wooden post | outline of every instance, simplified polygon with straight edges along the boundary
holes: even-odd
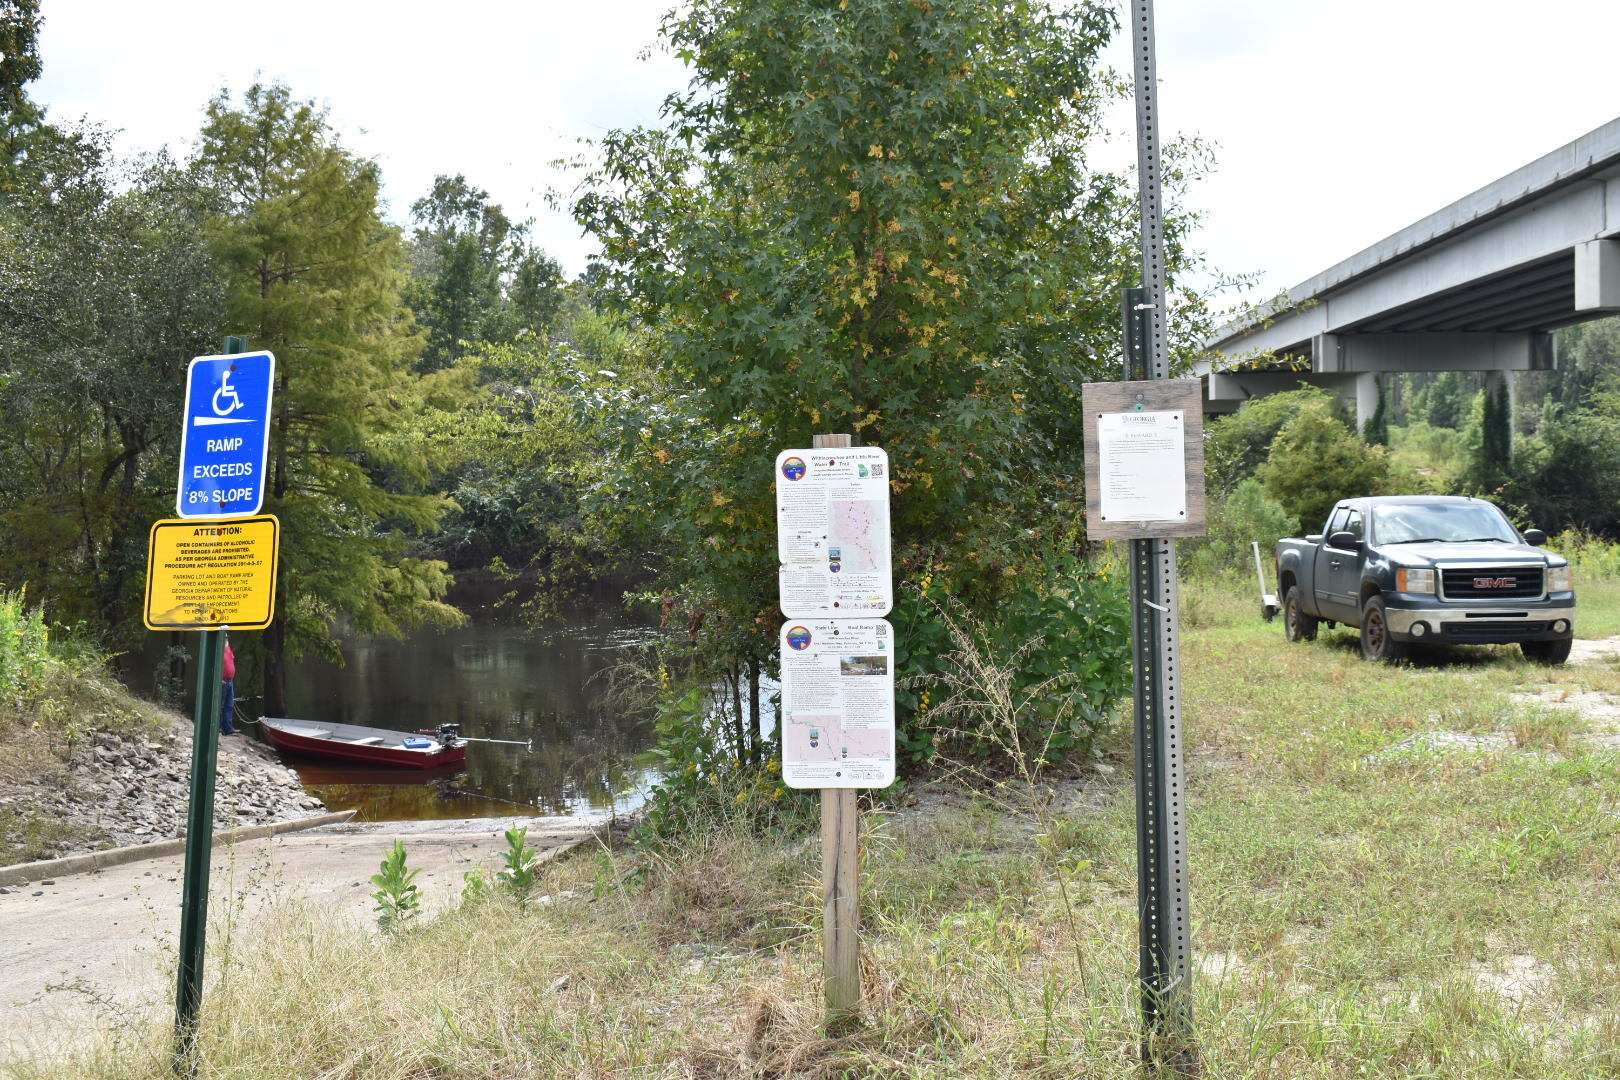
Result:
[[[861,994],[859,966],[858,843],[858,815],[856,791],[850,788],[822,788],[821,825],[823,863],[824,991],[829,1032],[857,1021]],[[819,449],[851,447],[849,434],[814,435],[812,447]]]
[[[855,1018],[858,1013],[861,991],[859,970],[858,833],[857,792],[853,789],[823,788],[822,809],[824,955],[824,986],[829,1028]]]

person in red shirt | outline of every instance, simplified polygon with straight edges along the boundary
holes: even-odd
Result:
[[[224,735],[233,735],[237,733],[232,721],[234,710],[234,696],[235,658],[227,636],[224,644],[222,674],[220,733]]]

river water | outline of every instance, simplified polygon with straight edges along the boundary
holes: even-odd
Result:
[[[463,736],[533,742],[532,753],[523,746],[470,742],[464,763],[433,770],[365,768],[283,756],[309,789],[334,810],[356,809],[362,819],[383,820],[624,812],[640,804],[658,776],[645,757],[653,738],[651,720],[606,702],[606,669],[633,659],[655,631],[627,617],[610,602],[564,622],[536,628],[496,621],[485,608],[463,605],[474,614],[470,625],[450,630],[421,630],[402,640],[378,637],[343,640],[344,665],[307,658],[288,669],[288,711],[297,718],[414,731],[447,722],[460,724]]]

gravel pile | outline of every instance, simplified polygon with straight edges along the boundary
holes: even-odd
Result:
[[[188,811],[192,743],[190,725],[177,723],[170,731],[136,734],[96,733],[75,749],[69,762],[67,783],[39,782],[0,800],[17,810],[50,815],[100,838],[85,845],[66,844],[52,856],[76,854],[80,851],[174,839],[185,836]],[[302,818],[326,812],[323,802],[303,790],[297,774],[280,763],[274,751],[245,734],[220,738],[215,801],[214,831]]]

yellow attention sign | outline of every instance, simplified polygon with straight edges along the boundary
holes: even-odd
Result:
[[[172,519],[155,522],[150,534],[145,614],[145,625],[152,630],[211,629],[263,629],[272,622],[279,544],[279,521],[272,515],[233,519]]]

